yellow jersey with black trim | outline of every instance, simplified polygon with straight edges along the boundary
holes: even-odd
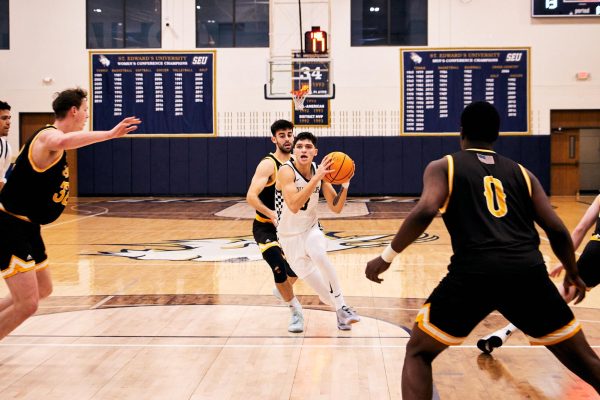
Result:
[[[542,255],[539,250],[540,239],[534,224],[534,212],[529,175],[524,168],[517,163],[490,150],[476,149],[467,149],[448,156],[448,163],[453,165],[448,171],[451,190],[442,213],[442,217],[451,237],[453,254],[449,268],[469,271],[518,270],[543,263]]]
[[[273,179],[267,183],[263,189],[258,196],[262,203],[271,210],[275,210],[275,183],[278,170],[282,163],[277,159],[273,153],[269,153],[268,155],[263,158],[263,160],[267,159],[272,161],[274,164],[274,172]],[[270,222],[270,217],[269,217],[258,211],[257,212],[258,216],[262,217]]]
[[[61,214],[67,204],[69,193],[69,170],[66,157],[66,152],[63,151],[61,156],[44,170],[39,168],[32,162],[31,147],[40,133],[48,129],[57,129],[50,125],[37,130],[21,150],[11,174],[0,194],[0,202],[5,210],[14,215],[27,217],[32,223],[47,224],[56,220]]]

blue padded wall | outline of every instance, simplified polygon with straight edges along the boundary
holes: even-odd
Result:
[[[261,138],[230,137],[222,138],[126,138],[100,143],[78,150],[78,190],[80,196],[145,196],[149,195],[182,196],[214,196],[231,195],[244,196],[258,162],[274,147],[269,137]],[[317,160],[332,151],[343,151],[354,159],[357,169],[350,188],[350,195],[418,195],[422,190],[422,175],[427,163],[459,150],[459,139],[454,136],[386,137],[320,137],[318,143],[319,153]],[[522,164],[536,175],[548,193],[550,178],[550,135],[537,135],[533,136],[504,136],[499,139],[495,148],[497,152],[509,157]]]

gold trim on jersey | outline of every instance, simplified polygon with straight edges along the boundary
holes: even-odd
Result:
[[[575,334],[581,330],[581,325],[577,320],[573,319],[570,323],[559,329],[545,336],[538,338],[528,337],[531,345],[542,345],[547,346],[556,344],[568,339],[575,335]]]
[[[590,239],[590,240],[595,241],[600,241],[600,234],[593,234]]]
[[[264,244],[258,243],[259,248],[261,252],[262,253],[263,253],[267,250],[272,247],[281,247],[279,243],[276,240],[275,242],[271,242]]]
[[[42,262],[37,264],[36,265],[35,270],[38,271],[42,270],[49,266],[48,258]]]
[[[532,194],[532,188],[531,181],[526,169],[520,164],[518,162],[518,166],[519,166],[527,184],[529,195],[531,198]]]
[[[257,214],[256,213],[255,218],[256,220],[263,223],[272,223],[271,219],[265,218]]]
[[[417,322],[420,329],[432,337],[436,340],[448,346],[457,345],[461,344],[465,339],[464,337],[460,338],[459,337],[455,337],[444,332],[431,323],[429,319],[430,309],[430,303],[426,303],[419,311],[415,321]]]
[[[468,151],[483,152],[495,154],[496,152],[492,150],[486,149],[473,148],[469,148],[464,150]]]
[[[22,215],[16,214],[6,210],[2,204],[0,202],[0,211],[2,211],[12,216],[27,222],[33,222],[27,217]]]
[[[48,170],[58,163],[61,159],[64,152],[64,150],[61,150],[57,159],[53,161],[50,165],[43,169],[38,167],[35,163],[33,159],[32,152],[34,142],[38,139],[40,133],[48,129],[58,129],[55,127],[50,125],[40,130],[32,140],[29,146],[28,153],[28,158],[31,166],[33,170],[39,173],[42,173]]]
[[[14,255],[12,255],[8,268],[2,271],[2,277],[5,279],[9,278],[19,273],[29,272],[30,271],[35,270],[36,265],[34,260],[29,261],[25,261],[18,257]]]
[[[454,166],[453,157],[450,155],[446,155],[446,157],[448,161],[448,194],[446,199],[443,205],[439,210],[442,214],[446,212],[447,207],[450,200],[450,197],[452,193],[453,187]]]

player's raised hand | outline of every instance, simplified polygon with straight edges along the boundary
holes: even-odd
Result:
[[[323,159],[320,164],[319,164],[315,173],[315,175],[318,179],[322,179],[326,176],[325,175],[333,171],[330,167],[333,161],[332,156],[328,155],[323,158]]]
[[[133,117],[128,117],[124,119],[114,127],[110,131],[110,137],[113,138],[120,137],[124,136],[129,133],[136,130],[141,121],[139,118],[131,116]]]
[[[370,280],[376,283],[380,283],[384,280],[378,276],[387,270],[391,264],[383,260],[381,256],[378,256],[367,263],[367,266],[365,272],[366,277]]]

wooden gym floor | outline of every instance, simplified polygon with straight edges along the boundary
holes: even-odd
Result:
[[[330,239],[330,256],[338,271],[346,299],[364,317],[349,333],[337,330],[335,316],[302,281],[294,286],[305,309],[305,333],[287,333],[289,311],[270,294],[274,284],[269,267],[262,260],[251,235],[252,212],[241,198],[81,198],[72,200],[63,217],[43,229],[55,286],[53,296],[42,303],[39,312],[0,343],[0,399],[401,399],[400,380],[408,333],[419,306],[445,273],[451,250],[448,236],[440,218],[436,218],[424,235],[394,262],[380,286],[364,278],[365,262],[381,252],[415,202],[412,198],[352,198],[340,217],[323,213],[322,223]],[[504,317],[492,314],[476,328],[463,345],[446,350],[434,363],[435,399],[596,399],[595,392],[560,365],[545,348],[529,346],[522,334],[517,333],[506,346],[486,357],[474,346],[477,338],[506,324]],[[600,290],[589,292],[585,302],[573,308],[596,352],[600,344]],[[574,227],[594,197],[551,199],[570,230]],[[542,250],[549,266],[557,264],[542,231]],[[1,285],[0,294],[7,294],[6,285]]]

